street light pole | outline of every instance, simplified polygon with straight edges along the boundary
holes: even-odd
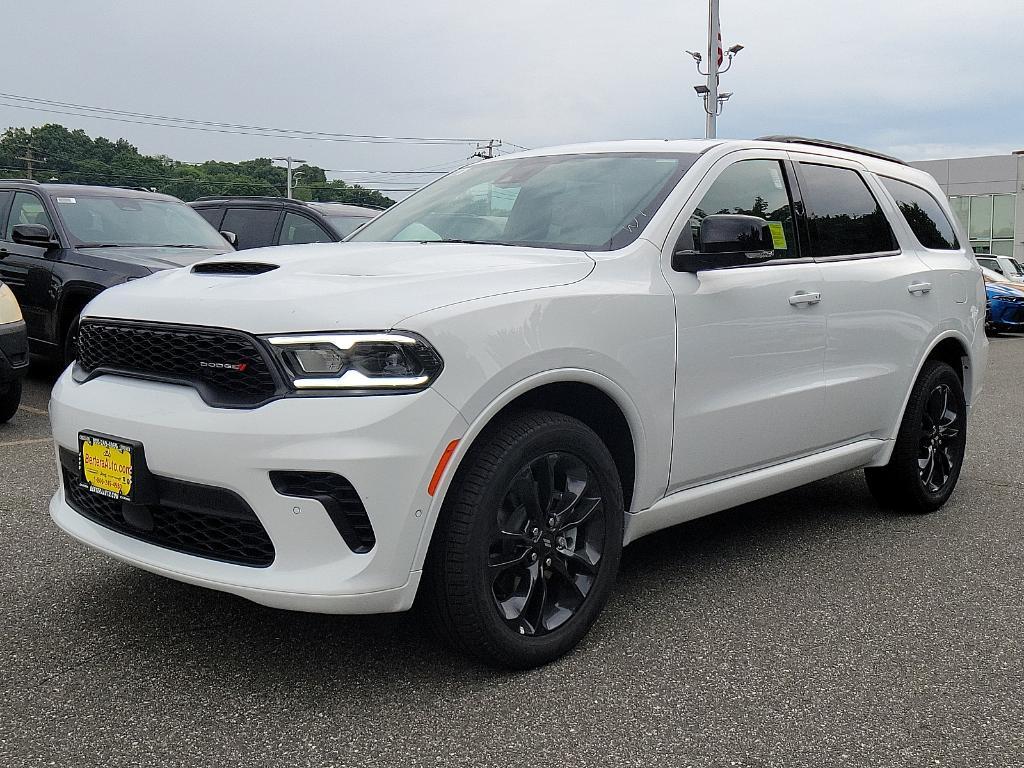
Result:
[[[308,162],[308,161],[287,156],[288,157],[277,157],[272,159],[275,161],[287,162],[287,198],[292,200],[293,177],[292,172],[293,164],[300,164]]]
[[[718,73],[719,65],[720,10],[719,5],[720,0],[710,0],[708,45],[707,50],[707,64],[708,68],[706,104],[711,105],[712,109],[706,109],[706,138],[716,138],[719,77]]]
[[[706,116],[706,138],[715,138],[717,134],[717,118],[732,93],[719,91],[719,77],[731,68],[735,56],[745,47],[737,43],[723,51],[720,30],[720,0],[709,0],[709,17],[707,55],[707,72],[700,68],[706,54],[695,51],[686,51],[694,60],[698,73],[707,77],[706,84],[694,86],[696,93],[702,100]],[[724,60],[725,66],[720,66]]]

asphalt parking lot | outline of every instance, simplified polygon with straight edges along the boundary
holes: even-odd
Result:
[[[452,655],[424,635],[414,616],[332,617],[276,611],[141,572],[87,550],[56,530],[45,509],[57,481],[45,407],[52,376],[33,374],[17,419],[0,429],[0,766],[375,765],[1012,766],[1024,764],[1024,445],[1024,337],[993,339],[986,392],[971,421],[968,463],[950,505],[928,517],[887,517],[873,505],[859,473],[850,473],[651,536],[628,548],[610,607],[583,645],[569,657],[538,671],[516,674],[494,672]]]

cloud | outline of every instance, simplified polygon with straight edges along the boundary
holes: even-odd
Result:
[[[8,62],[15,62],[4,89],[26,95],[202,119],[357,133],[491,137],[531,146],[611,138],[700,136],[705,119],[691,86],[701,81],[684,49],[701,49],[706,41],[705,1],[522,0],[516,4],[462,0],[428,3],[399,0],[375,4],[314,0],[282,6],[270,0],[179,0],[175,2],[96,0],[65,5],[46,21],[49,50],[75,50],[88,40],[88,54],[71,67],[61,56],[37,56],[38,39],[12,34],[4,42]],[[720,122],[721,135],[749,137],[772,132],[815,135],[917,155],[940,151],[961,154],[983,148],[1018,148],[1024,101],[1024,54],[1015,31],[1024,28],[1024,4],[977,0],[970,4],[880,0],[775,3],[729,0],[723,3],[723,39],[746,46],[721,84],[734,94]],[[328,168],[407,168],[461,163],[473,147],[408,147],[322,143],[212,134],[35,114],[0,106],[0,121],[16,126],[54,120],[109,136],[125,136],[145,150],[187,160],[232,159],[293,153]],[[39,25],[34,5],[21,3],[4,10],[9,30]]]

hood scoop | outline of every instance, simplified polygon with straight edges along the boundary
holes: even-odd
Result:
[[[248,276],[261,274],[278,269],[280,265],[254,262],[242,262],[220,261],[196,264],[190,271],[194,274]]]

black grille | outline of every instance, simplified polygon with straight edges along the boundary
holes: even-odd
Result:
[[[64,448],[60,449],[65,495],[68,503],[76,512],[98,524],[128,536],[169,549],[210,559],[254,567],[267,567],[273,562],[275,555],[274,547],[258,518],[241,497],[228,490],[154,476],[158,491],[159,504],[143,506],[125,503],[98,495],[80,487],[76,455]]]
[[[344,477],[330,472],[272,471],[269,476],[275,490],[282,495],[314,499],[322,504],[342,538],[353,552],[362,553],[370,551],[375,543],[375,534],[363,504],[352,484]]]
[[[280,265],[251,262],[211,262],[198,264],[192,267],[192,273],[197,274],[232,275],[238,275],[245,276],[262,274],[277,269]]]
[[[255,341],[244,333],[223,329],[99,320],[84,320],[80,327],[78,342],[78,365],[87,377],[98,372],[112,372],[194,386],[207,404],[224,407],[250,407],[263,403],[279,394],[277,381],[267,360]]]

